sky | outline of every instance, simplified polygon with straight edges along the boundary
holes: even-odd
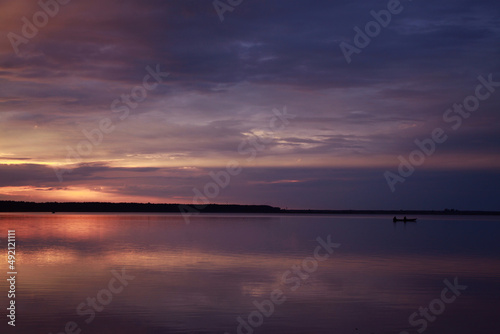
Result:
[[[421,209],[500,210],[500,114],[500,3],[488,0],[473,1],[451,0],[436,1],[292,0],[269,1],[257,0],[100,0],[58,0],[26,1],[0,0],[0,200],[141,202],[197,204],[210,203],[265,204],[296,209]]]

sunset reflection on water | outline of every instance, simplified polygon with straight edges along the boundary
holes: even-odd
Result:
[[[202,215],[194,218],[187,226],[180,215],[106,214],[1,214],[0,229],[3,240],[8,229],[15,229],[17,237],[18,294],[15,299],[18,306],[17,330],[23,333],[60,333],[68,321],[76,322],[84,333],[237,333],[237,316],[245,317],[255,309],[253,302],[269,299],[272,290],[281,289],[287,298],[255,332],[262,333],[398,333],[404,329],[416,334],[416,328],[409,325],[408,316],[439,296],[445,279],[457,278],[469,288],[429,326],[425,333],[460,333],[479,328],[491,331],[498,328],[495,321],[500,293],[500,248],[494,239],[500,229],[495,219],[481,218],[446,220],[430,217],[416,224],[395,225],[386,217]],[[317,237],[328,237],[342,245],[293,291],[283,278],[284,273],[313,255]],[[112,270],[119,272],[123,270],[135,277],[89,324],[75,311],[78,305],[107,287],[113,277]],[[0,289],[7,292],[7,286],[2,279]],[[475,320],[478,316],[484,320],[479,324]]]

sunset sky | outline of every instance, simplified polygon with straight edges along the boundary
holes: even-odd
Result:
[[[36,0],[0,0],[0,200],[59,201],[123,201],[191,204],[198,190],[203,195],[215,185],[212,175],[229,175],[228,184],[208,199],[214,203],[265,204],[291,208],[318,209],[427,209],[500,210],[500,3],[489,0],[402,1],[383,28],[346,60],[340,44],[356,47],[355,26],[364,31],[367,23],[375,20],[371,12],[387,11],[389,1],[342,0],[337,1],[245,0],[219,14],[211,0],[85,0],[45,0],[47,15]],[[411,152],[418,148],[414,141],[430,139],[437,128],[442,130],[441,140],[425,160],[406,178],[398,172],[399,156],[411,161]],[[466,101],[479,104],[459,113],[449,109]],[[390,186],[386,180],[387,170],[405,180]],[[239,167],[238,173],[226,174],[228,163]]]

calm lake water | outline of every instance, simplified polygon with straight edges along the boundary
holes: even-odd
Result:
[[[221,333],[281,333],[294,334],[335,333],[358,334],[381,333],[496,333],[500,333],[500,222],[498,217],[444,217],[422,216],[417,223],[393,223],[390,217],[379,216],[233,215],[202,215],[191,218],[191,224],[186,224],[181,215],[141,214],[0,214],[0,245],[4,260],[0,266],[2,277],[7,277],[7,230],[16,229],[16,328],[9,327],[7,315],[9,285],[5,278],[0,281],[1,333]]]

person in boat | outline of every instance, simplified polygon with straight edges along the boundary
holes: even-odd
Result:
[[[397,222],[397,219],[395,215],[393,218],[393,222]]]

